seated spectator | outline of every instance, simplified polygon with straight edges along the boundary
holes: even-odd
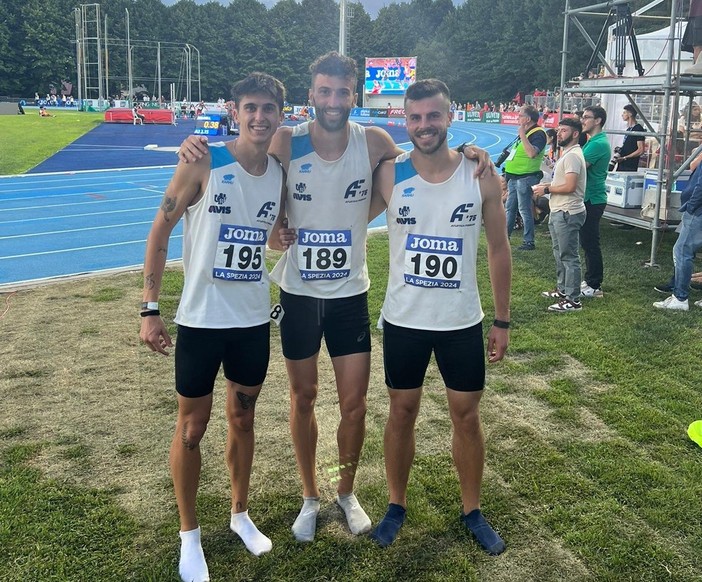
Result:
[[[133,115],[133,124],[136,125],[138,124],[143,125],[145,120],[145,116],[138,111],[138,106],[139,105],[135,104],[132,109]]]
[[[40,117],[55,117],[55,116],[49,113],[45,106],[42,105],[39,110],[39,113]]]
[[[18,112],[16,112],[20,115],[25,115],[25,112],[23,106],[21,102],[19,102],[18,105]]]

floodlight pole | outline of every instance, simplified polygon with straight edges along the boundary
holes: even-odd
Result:
[[[129,92],[128,99],[133,106],[132,99],[133,87],[132,66],[131,51],[130,38],[129,11],[125,7],[126,17],[127,46],[128,81],[128,90]]]
[[[346,19],[347,15],[346,4],[346,0],[340,0],[340,6],[339,45],[339,49],[338,51],[341,56],[346,55]]]

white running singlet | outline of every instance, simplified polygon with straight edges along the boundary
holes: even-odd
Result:
[[[325,161],[314,151],[307,122],[294,127],[291,142],[291,159],[287,177],[286,211],[289,227],[297,230],[297,241],[283,255],[271,273],[271,279],[287,292],[292,294],[325,299],[350,297],[366,292],[370,285],[366,264],[366,240],[372,181],[372,173],[364,127],[350,121],[349,143],[343,155],[337,161]]]
[[[269,278],[265,263],[266,243],[279,211],[283,172],[278,162],[269,155],[267,170],[263,176],[254,176],[247,173],[231,154],[224,143],[210,144],[211,166],[208,183],[203,197],[184,212],[183,258],[185,281],[181,299],[175,319],[177,324],[198,328],[240,328],[261,325],[269,321],[270,309]]]
[[[473,177],[474,165],[463,159],[453,174],[447,181],[437,184],[429,183],[419,176],[411,161],[410,151],[398,156],[395,162],[395,184],[387,212],[390,252],[390,270],[387,290],[382,310],[383,319],[395,325],[422,330],[445,331],[470,327],[482,321],[483,315],[477,285],[475,268],[482,217],[482,201],[478,179]]]

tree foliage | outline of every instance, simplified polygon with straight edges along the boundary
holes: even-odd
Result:
[[[157,93],[157,43],[160,43],[162,91],[168,98],[168,85],[175,82],[178,99],[183,97],[188,52],[193,63],[192,98],[211,100],[229,96],[231,84],[253,70],[263,70],[280,78],[287,87],[289,100],[299,103],[307,100],[308,64],[321,54],[338,48],[339,7],[335,0],[281,0],[269,9],[257,0],[234,0],[226,7],[214,1],[200,5],[190,0],[181,0],[170,7],[157,0],[111,0],[100,5],[102,34],[107,20],[108,86],[110,95],[127,89],[126,8],[129,12],[134,85],[143,85],[149,93]],[[517,91],[528,92],[536,87],[553,88],[560,83],[564,0],[467,0],[456,8],[451,0],[413,0],[384,7],[373,20],[359,2],[350,4],[354,13],[349,23],[348,48],[362,70],[365,57],[392,56],[418,56],[418,78],[436,76],[447,82],[456,100],[509,100]],[[4,0],[0,18],[0,95],[23,97],[49,92],[50,83],[58,87],[63,79],[77,84],[74,3],[70,0]],[[582,72],[592,51],[579,32],[571,26],[567,78]],[[595,40],[605,18],[585,15],[579,19]],[[646,21],[637,29],[641,32],[666,25],[665,21]],[[655,8],[659,15],[670,15],[670,0]],[[571,0],[573,8],[593,3],[587,0]],[[197,51],[201,64],[199,90],[197,86]],[[640,8],[643,2],[631,1],[632,9]]]

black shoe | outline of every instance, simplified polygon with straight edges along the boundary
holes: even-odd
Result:
[[[668,282],[654,286],[654,290],[661,293],[669,295],[673,292],[674,288],[669,282]]]
[[[517,250],[524,251],[531,251],[535,250],[535,243],[529,243],[525,242],[523,243],[518,248],[517,246]]]

